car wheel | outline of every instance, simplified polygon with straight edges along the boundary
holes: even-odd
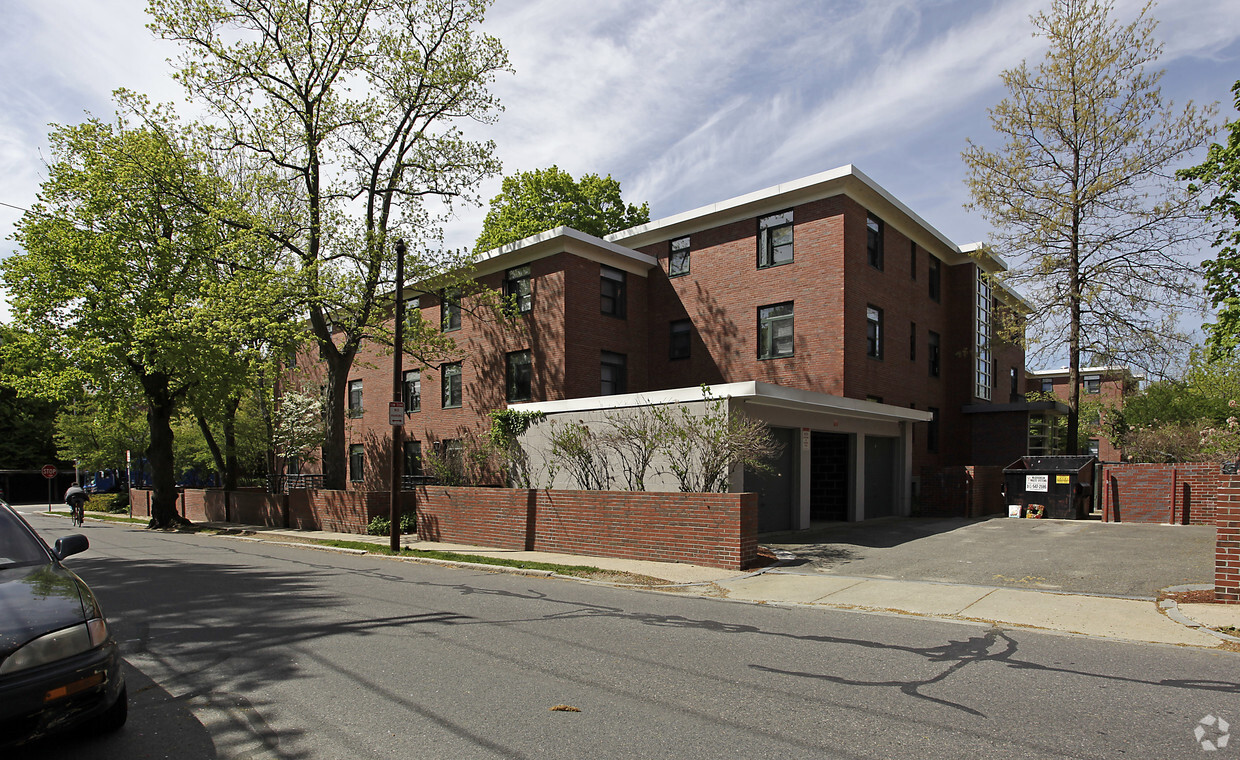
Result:
[[[100,733],[109,733],[118,730],[126,723],[128,710],[127,687],[123,687],[116,701],[103,713],[92,720],[88,726],[88,730]]]

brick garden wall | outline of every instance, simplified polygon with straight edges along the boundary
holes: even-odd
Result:
[[[1003,467],[993,466],[962,466],[939,468],[923,468],[919,495],[914,509],[916,516],[954,517],[980,517],[985,515],[1006,513],[1006,505],[1001,489],[1004,481]]]
[[[1240,603],[1240,480],[1231,479],[1219,489],[1216,504],[1216,521],[1215,598],[1217,602]]]
[[[1215,525],[1215,505],[1217,492],[1228,480],[1217,463],[1175,464],[1103,464],[1101,481],[1103,517],[1105,521],[1122,522]]]

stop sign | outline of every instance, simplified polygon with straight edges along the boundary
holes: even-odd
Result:
[[[53,465],[44,465],[41,470],[43,477],[48,479],[52,479],[56,477],[57,473],[57,468]]]

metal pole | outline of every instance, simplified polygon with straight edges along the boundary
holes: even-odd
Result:
[[[393,371],[393,403],[403,402],[402,388],[404,300],[403,295],[404,259],[406,247],[402,238],[395,242],[396,255],[395,292]],[[391,498],[390,509],[390,548],[395,554],[400,552],[400,511],[403,455],[402,434],[403,424],[392,424]],[[402,411],[400,422],[404,423]]]

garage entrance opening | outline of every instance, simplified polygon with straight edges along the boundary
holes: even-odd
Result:
[[[848,519],[849,477],[849,436],[845,434],[821,432],[811,432],[810,472],[810,501],[811,521],[843,521]]]

